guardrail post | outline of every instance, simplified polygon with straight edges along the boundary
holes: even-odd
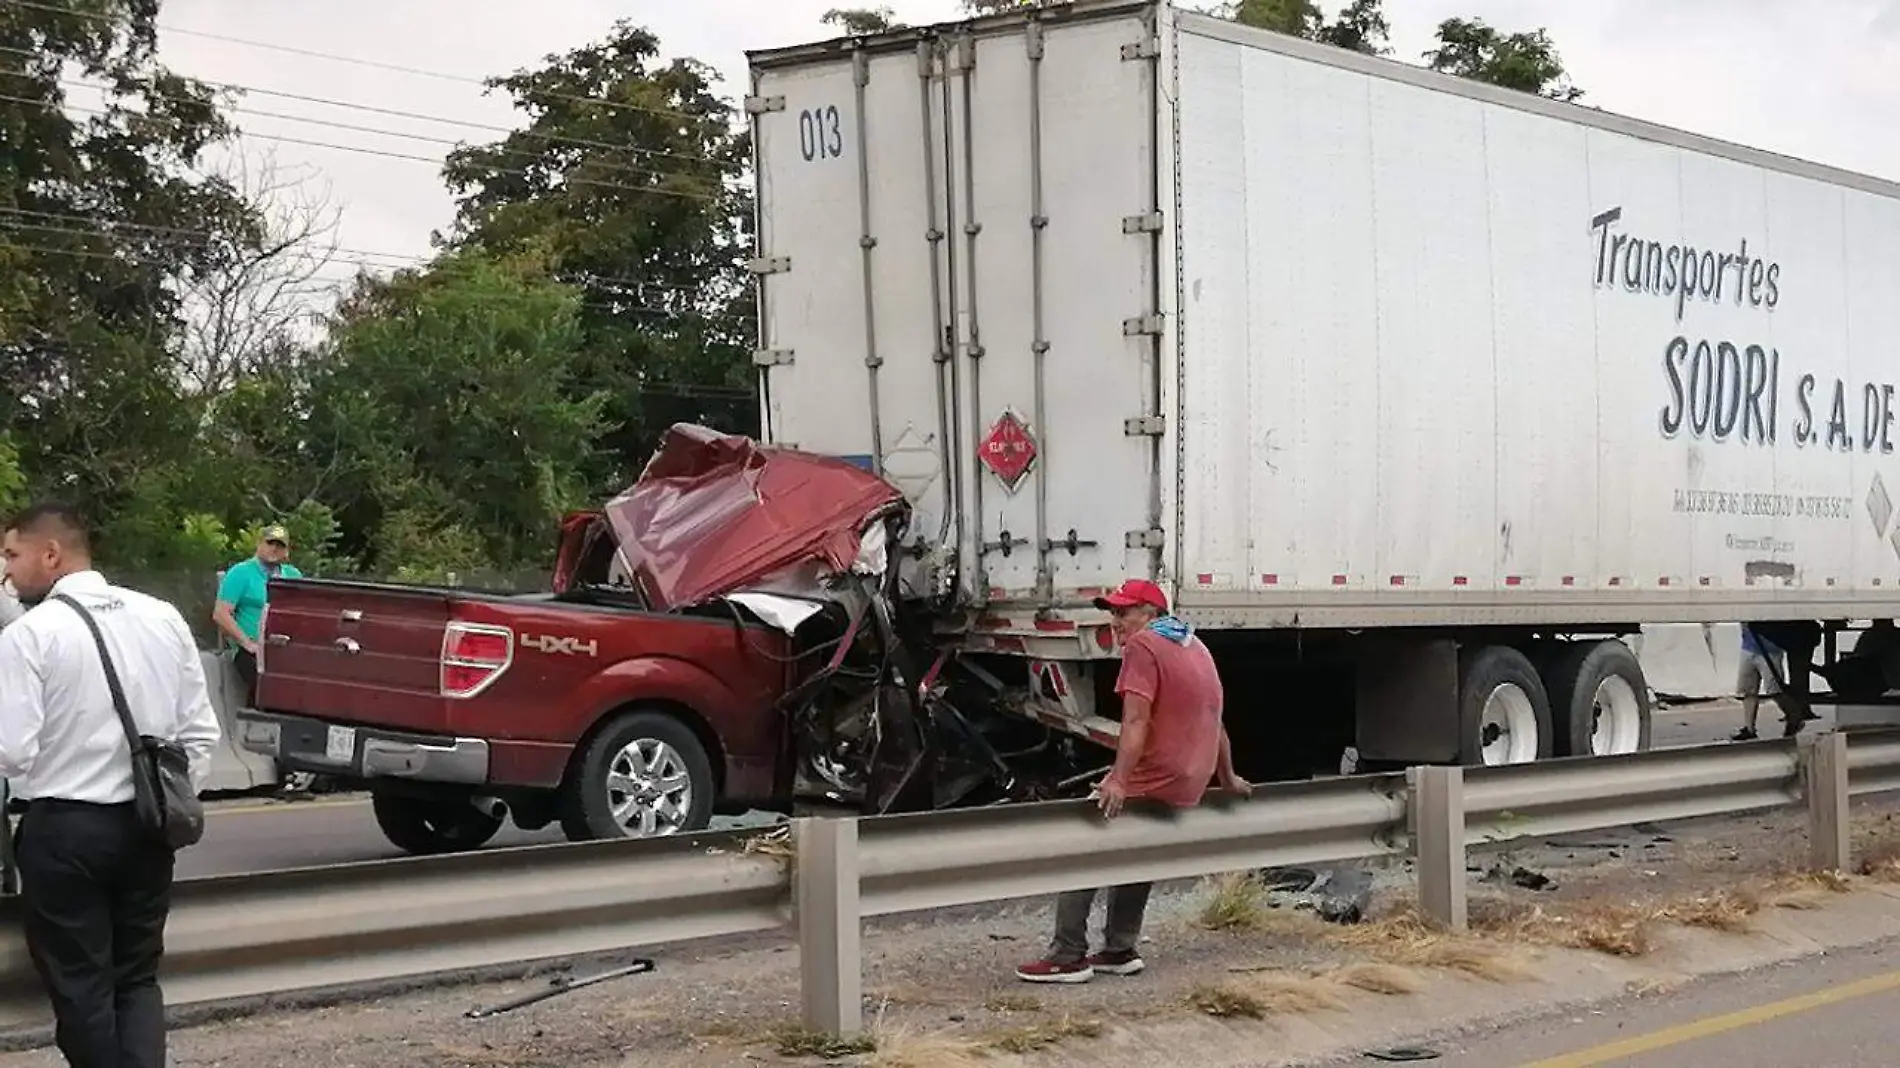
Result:
[[[1445,929],[1459,932],[1467,928],[1467,891],[1462,767],[1422,766],[1411,769],[1411,805],[1419,905],[1423,918]]]
[[[800,818],[795,823],[794,905],[800,957],[804,1025],[813,1031],[835,1035],[852,1035],[862,1031],[862,972],[858,826],[855,819]]]
[[[1810,869],[1817,871],[1847,871],[1851,863],[1851,827],[1847,735],[1837,730],[1818,737],[1805,753],[1805,772],[1810,841]]]

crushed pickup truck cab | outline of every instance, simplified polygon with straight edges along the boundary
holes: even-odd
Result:
[[[926,611],[898,593],[890,547],[901,543],[909,512],[898,490],[852,464],[682,425],[671,430],[636,484],[603,508],[566,517],[551,592],[523,595],[313,579],[273,581],[256,709],[239,714],[241,741],[295,769],[333,776],[371,792],[378,821],[393,844],[414,853],[479,847],[508,819],[528,830],[559,822],[571,840],[662,835],[703,828],[717,811],[788,807],[802,793],[882,812],[1043,795],[1072,765],[1072,745],[1001,707],[1002,682],[937,650]]]

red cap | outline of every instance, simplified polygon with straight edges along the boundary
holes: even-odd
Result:
[[[1151,606],[1164,613],[1168,611],[1168,598],[1159,586],[1152,582],[1141,579],[1129,579],[1118,588],[1107,595],[1094,600],[1095,607],[1105,610],[1123,609],[1141,605]]]

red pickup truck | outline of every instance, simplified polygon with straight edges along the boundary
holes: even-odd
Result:
[[[552,591],[526,595],[311,579],[272,581],[256,704],[238,715],[240,743],[293,769],[318,773],[370,791],[379,824],[392,843],[412,853],[478,848],[508,819],[529,830],[559,821],[570,840],[661,835],[702,829],[715,813],[786,807],[807,790],[881,811],[956,803],[987,784],[1021,797],[1017,767],[1050,755],[1047,730],[1019,717],[984,713],[971,720],[956,709],[984,705],[983,676],[944,670],[952,657],[899,635],[920,625],[901,611],[888,546],[898,545],[906,510],[897,489],[843,460],[771,449],[694,427],[675,427],[635,487],[600,510],[565,520]]]

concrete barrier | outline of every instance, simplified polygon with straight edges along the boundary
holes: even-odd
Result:
[[[1737,624],[1648,625],[1628,639],[1652,691],[1659,696],[1677,699],[1701,700],[1733,696],[1739,661],[1740,630]]]
[[[231,661],[220,653],[205,651],[202,655],[208,690],[220,724],[222,739],[214,754],[211,774],[205,793],[239,792],[275,785],[279,780],[279,770],[275,762],[264,756],[244,750],[237,742],[235,713],[243,706],[244,684]]]

